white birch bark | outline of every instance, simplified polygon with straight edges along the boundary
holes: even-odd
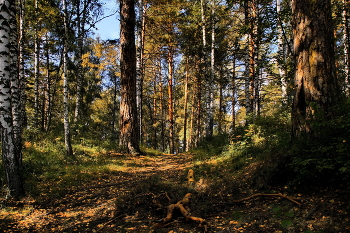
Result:
[[[137,58],[136,63],[136,93],[137,91],[136,101],[138,114],[140,139],[141,141],[142,137],[142,102],[143,80],[143,56],[144,50],[143,52],[144,46],[144,29],[145,25],[144,18],[144,2],[143,0],[139,0],[137,1],[138,7],[138,17],[136,25],[137,27],[137,35],[136,33],[137,39],[137,46],[136,50],[137,54],[136,53]]]
[[[18,100],[13,100],[12,91],[15,91],[15,81],[18,77],[14,71],[17,67],[17,59],[14,59],[14,54],[17,49],[15,42],[17,38],[15,37],[16,33],[12,30],[16,28],[15,8],[15,4],[14,0],[0,0],[0,80],[0,120],[1,128],[2,150],[2,156],[6,177],[7,184],[10,191],[10,195],[17,198],[24,194],[21,173],[21,151],[16,144],[13,122],[13,113],[12,102],[16,103]]]
[[[68,56],[67,52],[68,42],[68,28],[67,15],[66,0],[62,0],[63,7],[64,21],[64,29],[65,33],[64,40],[63,63],[63,96],[64,114],[63,112],[64,118],[64,127],[65,145],[66,155],[68,156],[72,156],[73,152],[72,153],[71,138],[70,130],[69,115],[69,107],[68,109],[69,93],[68,85],[67,68]]]
[[[282,97],[284,101],[286,97],[287,99],[287,82],[285,76],[285,71],[280,65],[278,68],[280,77],[281,79],[281,85]],[[284,61],[285,58],[284,54],[283,37],[282,26],[282,22],[280,22],[280,24],[278,28],[278,50],[280,51],[280,55],[281,53]],[[281,9],[281,0],[276,0],[276,7],[277,13],[279,16]]]

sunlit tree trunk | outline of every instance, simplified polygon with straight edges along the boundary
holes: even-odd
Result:
[[[153,137],[152,141],[153,143],[153,149],[157,149],[157,128],[158,130],[157,123],[157,117],[158,101],[157,103],[158,95],[157,87],[158,83],[158,76],[159,76],[161,72],[160,68],[161,70],[160,64],[157,63],[157,68],[156,66],[155,73],[153,83],[153,101],[152,120]]]
[[[140,140],[142,140],[142,120],[143,116],[142,112],[143,87],[144,65],[143,56],[144,58],[144,39],[145,31],[144,33],[145,28],[144,11],[144,2],[143,0],[139,0],[137,1],[138,5],[138,11],[137,28],[137,62],[136,66],[137,72],[136,84],[137,88],[137,97],[136,97],[138,113],[139,125]]]
[[[280,75],[281,81],[281,89],[283,101],[285,101],[287,97],[287,84],[285,75],[286,75],[285,71],[280,65],[278,68],[278,74]],[[279,23],[278,32],[278,48],[280,55],[284,61],[285,57],[283,35],[283,33],[282,22]],[[281,0],[276,0],[276,10],[278,15],[280,15],[281,9]]]
[[[223,133],[223,129],[222,128],[224,120],[223,105],[223,76],[221,71],[219,74],[220,75],[219,88],[219,103],[218,120],[218,133],[221,134]]]
[[[131,154],[140,154],[139,143],[139,125],[136,98],[136,58],[135,35],[134,28],[135,30],[135,17],[134,0],[120,0],[120,37],[121,57],[120,61],[121,77],[120,76],[121,88],[120,113],[120,133],[119,144]]]
[[[187,127],[188,115],[187,111],[188,105],[188,84],[189,80],[188,63],[188,57],[186,57],[186,65],[185,70],[186,68],[185,79],[184,96],[184,118],[183,133],[184,131],[183,140],[183,150],[186,151],[188,150],[187,145]]]
[[[344,21],[343,25],[343,41],[344,45],[345,61],[345,68],[347,88],[348,95],[350,95],[350,27],[350,1],[348,0],[344,0],[343,20]]]
[[[249,53],[249,93],[250,105],[249,103],[250,108],[247,113],[251,113],[255,114],[256,108],[256,101],[257,101],[255,97],[256,91],[256,38],[257,31],[256,8],[256,0],[251,0],[249,6],[249,13],[250,11],[249,17],[250,23],[249,44],[249,49],[248,47]]]
[[[168,53],[168,107],[169,127],[169,144],[170,154],[173,154],[175,149],[174,146],[174,116],[173,89],[173,49],[174,48],[170,47]]]
[[[34,45],[34,112],[35,110],[34,117],[34,121],[35,127],[39,127],[39,86],[40,82],[39,78],[40,74],[39,71],[40,51],[40,42],[39,38],[38,25],[35,26]],[[38,12],[38,0],[35,0],[34,5],[35,9],[35,13],[37,16]]]
[[[162,73],[160,73],[160,80],[159,86],[160,90],[160,101],[161,119],[161,139],[162,151],[165,151],[166,147],[165,141],[166,143],[165,132],[165,126],[166,108],[166,104],[164,104],[164,91],[162,78]],[[161,72],[161,67],[160,68],[160,72]],[[159,65],[161,66],[161,64]]]
[[[65,31],[63,51],[63,105],[64,129],[65,143],[65,147],[66,155],[68,156],[72,156],[73,152],[71,142],[70,124],[69,121],[69,96],[68,77],[67,73],[68,59],[68,22],[67,15],[66,0],[62,0],[64,18],[63,16],[64,22],[64,31]]]
[[[17,44],[15,0],[0,0],[0,74],[0,120],[1,128],[2,150],[2,155],[3,165],[5,170],[6,180],[11,196],[18,198],[24,194],[23,183],[21,172],[22,157],[21,154],[20,137],[18,129],[21,133],[21,129],[15,128],[21,126],[19,109],[20,103],[20,92],[18,79],[17,54]]]
[[[195,115],[196,122],[195,126],[196,128],[194,140],[194,147],[197,147],[202,136],[202,129],[201,125],[202,117],[201,118],[202,112],[202,102],[201,104],[202,98],[201,87],[202,87],[201,83],[201,79],[199,75],[199,73],[197,73],[196,86],[196,96],[197,94],[196,101],[197,106],[196,109],[196,117]]]
[[[208,137],[212,137],[213,135],[214,121],[214,90],[215,90],[214,86],[215,82],[214,83],[215,77],[215,23],[215,9],[216,1],[212,0],[211,6],[212,10],[211,21],[211,43],[210,47],[211,51],[210,56],[210,75],[208,85],[208,120],[207,124],[206,135]]]
[[[74,123],[76,123],[80,117],[81,113],[82,104],[83,98],[83,76],[82,63],[82,59],[84,39],[84,24],[85,10],[81,10],[81,2],[77,1],[76,11],[77,19],[77,63],[76,78],[77,82],[76,97],[75,104],[74,119]]]
[[[333,115],[330,108],[336,104],[339,99],[339,90],[336,79],[332,19],[331,0],[292,0],[292,6],[293,15],[294,51],[296,64],[295,77],[295,94],[292,113],[293,135],[298,136],[305,134],[312,137],[318,134],[312,127],[312,122],[322,117],[329,118]]]
[[[22,126],[23,128],[26,123],[26,119],[27,117],[25,108],[26,104],[26,95],[25,93],[26,81],[24,63],[24,42],[25,26],[24,28],[25,20],[24,22],[25,16],[25,0],[19,0],[19,26],[18,47],[18,72],[19,82],[20,94],[21,110],[20,108],[22,119]]]
[[[232,94],[231,99],[231,103],[232,107],[231,112],[231,130],[233,131],[235,130],[236,122],[236,112],[235,108],[236,104],[236,68],[236,58],[234,54],[232,61],[232,70],[231,87]]]

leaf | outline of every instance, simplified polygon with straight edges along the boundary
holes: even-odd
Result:
[[[284,214],[286,215],[284,216],[290,217],[294,217],[294,213],[292,212],[288,212]]]
[[[281,226],[286,229],[287,228],[291,226],[292,225],[293,225],[292,221],[290,220],[284,220],[281,222]]]

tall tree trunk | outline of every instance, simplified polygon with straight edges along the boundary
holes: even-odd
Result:
[[[220,72],[219,91],[219,103],[218,120],[218,133],[220,134],[224,133],[223,132],[222,128],[224,120],[223,105],[223,76],[221,70]]]
[[[232,107],[231,112],[231,130],[233,131],[235,130],[236,122],[236,113],[235,109],[236,103],[236,70],[235,72],[236,64],[236,57],[234,54],[232,61],[232,70],[231,87],[232,92],[231,103]]]
[[[144,53],[144,37],[145,33],[144,32],[145,28],[144,13],[144,2],[143,0],[139,0],[137,1],[138,5],[138,13],[139,11],[137,22],[137,54],[136,52],[137,57],[137,61],[136,65],[137,73],[136,81],[137,95],[136,99],[138,112],[139,126],[140,140],[142,140],[142,111],[143,87],[143,83],[144,63],[143,59]]]
[[[35,127],[39,127],[39,86],[40,82],[39,78],[40,74],[39,72],[40,52],[40,44],[38,28],[39,24],[35,26],[34,45],[34,121]],[[34,4],[36,17],[38,13],[38,0],[35,0]]]
[[[256,86],[256,53],[256,37],[257,33],[256,6],[256,0],[251,0],[250,3],[249,12],[250,12],[249,16],[250,22],[249,45],[249,49],[248,47],[249,53],[249,93],[250,105],[249,103],[250,108],[247,113],[250,113],[255,114],[256,108],[255,110],[257,100],[255,99],[256,95],[255,96]]]
[[[152,141],[153,147],[153,149],[157,149],[157,115],[158,103],[157,105],[158,93],[157,89],[158,81],[158,76],[160,76],[161,72],[160,68],[161,70],[160,64],[157,63],[154,76],[153,85],[153,102],[152,119],[152,123],[153,137]]]
[[[278,28],[278,49],[283,62],[281,63],[284,63],[285,57],[285,48],[283,38],[283,25],[281,20],[278,21],[280,21]],[[287,85],[286,76],[285,78],[286,73],[281,64],[278,67],[278,72],[281,79],[281,87],[282,97],[282,101],[286,102],[287,94]],[[279,14],[280,16],[281,8],[281,0],[276,0],[276,9],[278,17],[280,20]]]
[[[211,51],[210,58],[210,75],[208,85],[208,115],[208,119],[206,131],[206,137],[213,137],[214,119],[214,83],[215,77],[215,23],[215,9],[216,1],[212,0],[211,9],[212,7],[211,24],[211,43],[210,47]]]
[[[188,83],[189,79],[188,64],[188,58],[186,55],[186,69],[185,79],[184,96],[184,118],[183,133],[184,131],[183,140],[183,149],[184,151],[188,151],[187,144],[187,121],[188,115],[187,110],[188,106]]]
[[[166,141],[165,134],[165,124],[166,108],[164,102],[165,102],[164,98],[163,81],[160,81],[159,86],[160,84],[160,100],[161,118],[161,137],[162,151],[165,151],[166,147],[165,142]],[[162,80],[162,73],[160,73],[160,80]],[[161,68],[160,66],[160,70],[161,72]],[[161,67],[161,64],[160,65]]]
[[[131,154],[140,154],[139,143],[139,125],[136,98],[136,58],[135,35],[134,31],[135,27],[135,17],[134,0],[120,0],[120,39],[121,57],[120,62],[121,76],[120,80],[121,84],[120,118],[120,133],[119,144]]]
[[[174,116],[173,89],[173,48],[170,46],[168,53],[168,107],[169,127],[169,144],[170,154],[173,154],[175,150],[174,137]]]
[[[0,44],[0,120],[1,128],[2,150],[2,158],[6,177],[6,181],[10,191],[10,195],[16,198],[18,198],[24,194],[22,174],[22,160],[21,134],[20,92],[18,76],[17,55],[17,51],[18,47],[17,40],[16,13],[14,0],[0,0],[0,35],[1,39]]]
[[[82,104],[83,98],[83,78],[82,61],[84,38],[84,32],[83,34],[84,28],[84,19],[85,13],[84,15],[85,10],[84,9],[82,13],[81,11],[81,1],[77,1],[77,8],[76,6],[77,16],[77,66],[76,77],[77,81],[76,98],[75,104],[74,119],[74,123],[76,123],[80,117],[81,113]]]
[[[196,82],[197,88],[196,87],[197,95],[196,101],[197,99],[196,117],[196,130],[195,134],[194,147],[197,147],[202,137],[201,133],[202,131],[201,123],[202,117],[201,119],[202,108],[201,97],[202,99],[201,87],[202,89],[201,80],[201,79],[198,72]]]
[[[49,43],[49,37],[47,33],[46,35],[46,67],[47,71],[46,78],[46,100],[47,102],[45,112],[45,120],[44,129],[47,133],[49,130],[51,125],[52,105],[52,93],[51,87],[52,83],[52,79],[50,75],[50,62]]]
[[[339,90],[336,79],[334,51],[334,44],[332,22],[331,0],[292,0],[294,44],[294,51],[296,63],[295,78],[295,84],[296,88],[292,113],[293,135],[298,136],[305,134],[309,136],[317,136],[318,132],[313,129],[311,123],[320,117],[331,118],[332,114],[330,107],[334,106],[339,99]]]
[[[345,68],[347,88],[348,95],[350,95],[350,30],[349,26],[350,22],[350,1],[348,0],[344,0],[344,6],[343,15],[344,27],[343,25],[344,34],[343,38],[345,58]]]
[[[24,27],[25,23],[24,18],[25,20],[25,0],[19,0],[19,26],[18,47],[18,73],[19,81],[20,95],[21,109],[20,109],[22,117],[22,127],[24,127],[27,122],[26,118],[27,118],[25,107],[26,105],[26,95],[24,89],[25,91],[26,83],[25,71],[24,62],[24,39],[25,29]]]
[[[63,114],[64,120],[64,127],[65,145],[66,155],[68,156],[72,156],[73,152],[71,142],[70,124],[69,121],[69,96],[68,77],[67,73],[68,59],[68,23],[66,3],[66,0],[62,0],[63,7],[64,21],[64,28],[65,34],[64,38],[63,59],[63,106],[64,110]]]

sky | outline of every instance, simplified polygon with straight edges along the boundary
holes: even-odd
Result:
[[[97,23],[96,26],[97,30],[95,30],[95,38],[99,36],[102,40],[113,39],[111,40],[119,38],[119,20],[116,18],[119,17],[119,13],[114,14],[114,15],[104,19]],[[103,9],[104,7],[104,16],[107,16],[114,13],[119,9],[119,5],[117,4],[115,0],[103,0],[104,4]]]

